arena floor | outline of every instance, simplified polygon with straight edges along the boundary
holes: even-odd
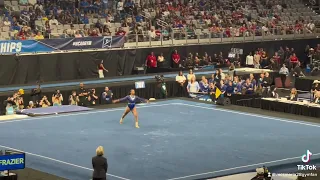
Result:
[[[135,129],[132,114],[127,117],[123,125],[119,125],[119,119],[125,108],[116,108],[71,114],[66,114],[0,122],[0,148],[20,150],[27,153],[27,167],[35,169],[69,179],[89,180],[92,172],[91,165],[91,157],[95,155],[95,148],[100,145],[104,146],[109,165],[108,180],[126,179],[139,180],[169,180],[182,179],[186,180],[213,177],[242,172],[254,169],[263,165],[272,166],[296,162],[300,164],[301,155],[305,153],[307,149],[313,152],[313,158],[320,157],[320,144],[316,143],[320,134],[320,125],[315,123],[299,121],[219,108],[211,104],[180,100],[167,100],[146,105],[142,104],[138,107],[140,119],[140,129]]]

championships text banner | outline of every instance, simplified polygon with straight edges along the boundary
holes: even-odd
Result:
[[[34,40],[26,40],[22,41],[18,40],[0,41],[0,54],[5,54],[26,53],[33,53],[38,52],[36,53],[50,52],[60,50],[69,50],[92,49],[102,49],[119,48],[123,47],[125,41],[125,37],[121,36],[105,36],[103,37],[93,37],[75,38],[53,39],[46,39],[38,41]]]

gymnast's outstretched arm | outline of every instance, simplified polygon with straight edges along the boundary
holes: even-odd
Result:
[[[137,96],[136,95],[136,99],[141,102],[149,103],[149,101],[147,99],[141,98]]]
[[[126,96],[124,97],[113,101],[113,103],[115,103],[122,102],[127,100],[128,98],[128,96]]]

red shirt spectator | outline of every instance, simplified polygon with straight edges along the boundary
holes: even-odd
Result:
[[[119,28],[119,29],[116,33],[117,36],[125,36],[126,34],[126,32],[121,28]]]
[[[294,52],[290,59],[290,62],[293,63],[298,63],[299,62],[298,58],[297,58],[295,53]]]
[[[148,55],[147,60],[147,67],[150,68],[156,68],[157,66],[157,61],[156,57],[152,51],[150,55]]]
[[[247,29],[244,24],[240,29],[240,33],[245,33]]]
[[[230,28],[226,28],[226,31],[225,32],[227,37],[231,37],[231,33]]]
[[[274,54],[273,59],[276,63],[280,64],[280,55],[279,57],[278,52],[275,52],[275,56]]]
[[[172,55],[173,67],[174,68],[179,68],[180,62],[180,56],[177,51],[176,49]]]

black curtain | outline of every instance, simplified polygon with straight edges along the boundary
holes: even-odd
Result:
[[[226,44],[197,45],[166,47],[131,49],[115,50],[111,50],[92,52],[62,53],[57,54],[37,55],[27,55],[23,56],[7,55],[2,56],[0,63],[0,85],[27,84],[33,84],[38,81],[47,82],[85,79],[98,78],[97,67],[101,60],[104,59],[104,66],[110,71],[104,75],[107,77],[111,77],[123,75],[132,75],[134,67],[141,67],[145,62],[147,55],[153,51],[157,57],[161,53],[163,53],[166,60],[166,66],[170,66],[172,52],[176,49],[184,60],[188,53],[198,53],[202,55],[206,52],[211,56],[220,52],[222,52],[226,58],[231,48],[242,48],[244,53],[243,58],[250,52],[254,51],[258,48],[264,48],[270,57],[278,50],[280,46],[294,48],[297,55],[300,59],[305,58],[304,50],[306,45],[313,47],[320,42],[316,39],[309,39],[307,40],[287,40],[279,41],[257,42],[238,43]]]

